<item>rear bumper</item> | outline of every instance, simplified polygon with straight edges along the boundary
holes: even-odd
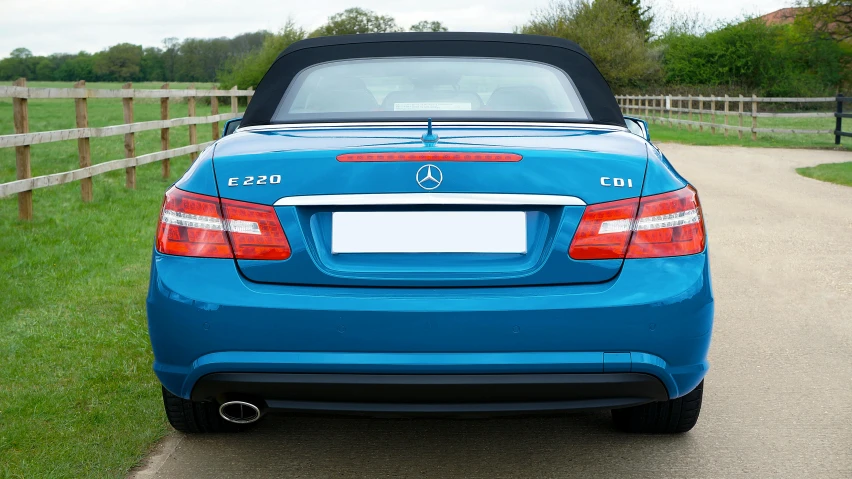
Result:
[[[649,375],[662,383],[670,399],[691,392],[706,374],[713,315],[713,301],[706,253],[684,257],[626,261],[618,277],[606,283],[569,286],[433,289],[310,287],[252,283],[242,278],[233,260],[182,258],[154,253],[147,306],[149,327],[155,359],[154,369],[162,384],[173,393],[189,399],[205,376],[222,373],[397,375],[473,375],[614,374],[637,373]],[[546,401],[531,401],[542,407]]]
[[[651,375],[635,373],[440,375],[422,374],[397,375],[253,373],[213,373],[200,378],[194,386],[191,397],[197,401],[211,400],[221,402],[231,398],[251,399],[264,402],[270,409],[307,411],[436,413],[549,411],[624,407],[669,399],[663,382]]]

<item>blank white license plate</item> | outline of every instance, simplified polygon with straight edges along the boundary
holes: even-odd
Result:
[[[409,212],[335,212],[332,216],[332,253],[526,253],[526,213],[517,211],[509,212]]]

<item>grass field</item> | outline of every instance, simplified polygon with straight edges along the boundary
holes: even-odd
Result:
[[[852,186],[852,161],[843,163],[823,164],[811,167],[798,168],[796,171],[801,175],[823,181],[835,183],[848,186]]]
[[[726,139],[723,129],[723,116],[717,115],[716,122],[719,126],[715,134],[711,134],[709,125],[701,133],[695,125],[691,133],[685,125],[670,127],[666,124],[660,124],[659,120],[650,125],[652,140],[656,142],[669,142],[710,146],[727,145],[749,147],[819,148],[837,148],[834,142],[834,136],[829,134],[792,134],[758,133],[758,141],[751,141],[751,132],[743,132],[743,138],[739,139],[736,131],[730,130]],[[822,118],[758,118],[758,128],[802,129],[819,130],[835,130],[835,119],[831,117]],[[852,150],[852,139],[844,137],[840,149]],[[852,120],[847,120],[848,124],[843,126],[845,131],[852,131]],[[730,125],[737,125],[737,117],[729,117]],[[745,125],[751,127],[751,117],[744,119]],[[710,122],[710,115],[705,115],[704,121]],[[689,119],[684,114],[681,119]],[[694,115],[694,121],[699,119]]]
[[[151,369],[152,357],[147,335],[144,305],[156,218],[164,190],[190,165],[187,157],[172,160],[172,178],[162,180],[160,163],[139,166],[136,191],[124,189],[124,170],[94,177],[94,202],[81,203],[79,182],[34,191],[34,221],[18,221],[16,197],[0,199],[0,362],[0,478],[47,478],[122,477],[167,430],[163,415],[158,383]],[[74,100],[30,100],[31,131],[74,128]],[[76,141],[32,146],[33,174],[37,175],[78,168]],[[121,100],[89,100],[91,126],[103,126],[122,123]],[[123,158],[123,136],[92,140],[93,163]],[[137,154],[149,153],[160,149],[159,131],[137,133]],[[0,149],[0,182],[14,180],[14,148]],[[158,101],[135,103],[136,120],[159,119]],[[0,98],[0,134],[12,133],[11,100]],[[188,129],[172,128],[172,147],[188,145]],[[198,125],[199,142],[209,141],[213,134],[210,125]],[[186,115],[186,103],[172,103],[173,117]],[[198,115],[208,114],[209,108],[199,104]]]

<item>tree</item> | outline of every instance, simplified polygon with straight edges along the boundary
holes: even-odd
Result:
[[[396,32],[401,31],[393,17],[380,15],[370,10],[355,7],[347,9],[342,12],[330,16],[325,24],[313,31],[309,37],[354,34]]]
[[[409,31],[414,32],[445,32],[449,29],[443,25],[440,21],[427,21],[423,20],[413,25],[409,28]]]
[[[165,79],[165,71],[163,57],[163,53],[159,48],[149,47],[143,50],[143,52],[140,64],[140,76],[142,81],[161,81]]]
[[[33,78],[34,80],[47,81],[56,79],[54,74],[55,70],[55,66],[53,62],[49,58],[45,57],[39,57],[40,59],[36,65]]]
[[[95,56],[94,67],[94,72],[98,76],[97,80],[110,81],[129,81],[138,79],[141,69],[141,65],[143,50],[141,46],[127,43],[123,43],[111,47],[104,51],[100,52]]]
[[[827,37],[813,37],[814,31],[803,34],[792,25],[769,25],[757,18],[725,25],[712,31],[693,34],[686,32],[669,32],[654,43],[661,49],[666,82],[670,84],[693,86],[723,86],[734,91],[755,92],[762,96],[799,97],[832,95],[850,74],[843,64],[848,62],[849,54],[844,54],[842,45]]]
[[[552,3],[549,7],[534,13],[532,20],[519,29],[524,33],[562,37],[576,42],[587,51],[611,85],[619,87],[637,85],[654,80],[659,77],[660,69],[659,62],[645,41],[643,35],[634,27],[633,18],[628,10],[617,0],[565,0]]]
[[[800,0],[799,5],[807,9],[797,18],[797,22],[803,22],[815,32],[829,36],[840,43],[852,39],[852,0]]]
[[[25,48],[16,48],[10,53],[10,57],[18,59],[27,59],[32,57],[32,53],[29,49]]]
[[[175,79],[179,81],[208,81],[215,76],[217,71],[224,63],[230,57],[228,39],[224,38],[206,39],[189,38],[183,41],[179,49],[180,60],[175,69]]]
[[[37,60],[32,57],[31,51],[25,48],[16,48],[10,53],[10,57],[5,59],[0,60],[0,77],[7,80],[11,80],[19,78],[25,78],[34,79]]]
[[[641,0],[616,0],[626,8],[635,28],[644,35],[645,41],[649,41],[652,35],[651,28],[654,18],[650,7],[642,7]]]
[[[266,72],[281,52],[291,44],[305,38],[306,32],[294,24],[293,20],[288,20],[284,27],[276,34],[270,34],[265,37],[262,47],[244,56],[231,58],[219,72],[218,77],[221,87],[226,89],[237,85],[241,90],[250,87],[257,87]]]
[[[174,81],[176,78],[176,67],[178,59],[178,52],[180,45],[179,39],[175,37],[169,37],[162,40],[163,49],[162,58],[163,62],[164,76],[163,80],[168,81]]]
[[[88,80],[95,80],[93,56],[86,52],[80,52],[75,55],[70,55],[68,59],[60,66],[54,74],[57,80],[67,81]]]

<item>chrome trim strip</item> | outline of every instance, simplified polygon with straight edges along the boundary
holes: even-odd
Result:
[[[356,194],[293,196],[281,198],[274,203],[275,206],[362,206],[405,205],[525,205],[548,206],[585,206],[586,204],[582,199],[572,196],[524,194],[438,193],[391,193],[387,194]]]
[[[500,128],[515,128],[519,127],[534,128],[573,129],[588,129],[610,131],[630,131],[625,127],[585,123],[513,122],[469,122],[435,121],[433,127],[451,127]],[[425,128],[425,122],[405,121],[407,122],[352,122],[330,123],[294,123],[267,125],[261,125],[238,128],[235,132],[250,131],[289,130],[333,128],[398,128],[402,127]]]

